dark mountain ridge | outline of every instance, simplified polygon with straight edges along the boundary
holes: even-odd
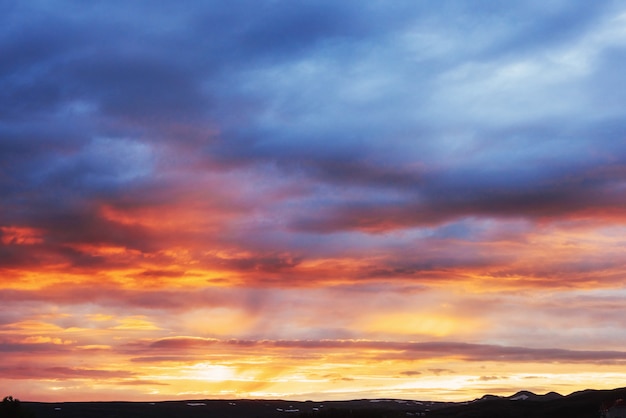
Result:
[[[564,396],[555,392],[549,392],[545,394],[536,394],[532,392],[523,390],[516,393],[507,397],[499,396],[495,395],[487,394],[480,398],[475,400],[474,402],[482,401],[503,399],[507,399],[515,401],[521,400],[542,401],[558,399]]]
[[[600,410],[603,405],[610,405],[619,399],[626,399],[626,388],[619,388],[610,390],[586,390],[577,392],[564,396],[554,392],[550,392],[543,395],[539,395],[526,391],[522,391],[507,397],[488,395],[475,401],[462,404],[456,404],[432,411],[428,416],[435,418],[468,418],[472,417],[489,418],[589,418],[600,417]]]
[[[618,399],[626,399],[626,387],[610,390],[587,390],[573,393],[566,396],[553,392],[540,395],[527,391],[522,391],[510,396],[487,395],[472,401],[455,403],[392,399],[365,399],[346,401],[326,401],[322,402],[277,400],[202,400],[147,402],[68,402],[56,403],[22,402],[23,406],[37,418],[122,418],[129,417],[176,418],[224,417],[235,418],[385,418],[421,416],[437,418],[518,418],[547,418],[551,417],[584,418],[600,417],[601,405],[610,405]]]

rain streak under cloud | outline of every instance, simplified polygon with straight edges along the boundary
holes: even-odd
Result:
[[[22,2],[11,0],[0,3],[0,355],[0,384],[24,400],[147,400],[209,398],[345,399],[371,397],[468,400],[486,393],[509,394],[521,389],[562,392],[622,386],[626,373],[626,104],[626,6],[620,1],[573,2],[553,1],[252,1]]]

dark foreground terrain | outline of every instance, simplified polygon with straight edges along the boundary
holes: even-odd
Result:
[[[374,418],[415,417],[424,416],[434,418],[469,417],[482,418],[552,418],[591,418],[600,417],[600,407],[604,404],[609,405],[618,399],[626,399],[626,388],[611,390],[590,390],[578,392],[565,396],[554,393],[539,396],[529,392],[521,392],[509,397],[485,396],[474,401],[459,403],[425,402],[406,400],[364,400],[321,402],[300,402],[276,400],[212,400],[172,401],[151,403],[133,402],[85,402],[48,403],[22,402],[23,407],[35,418],[122,418],[131,417],[154,418],[318,418]]]
[[[171,401],[150,403],[134,402],[83,402],[47,403],[23,402],[23,406],[38,418],[111,418],[134,417],[157,418],[202,418],[212,417],[235,418],[312,418],[357,417],[371,418],[384,417],[408,417],[407,413],[417,416],[428,411],[448,405],[453,403],[424,402],[399,400],[363,400],[320,402],[308,401],[304,402],[277,400],[194,400],[192,401]]]

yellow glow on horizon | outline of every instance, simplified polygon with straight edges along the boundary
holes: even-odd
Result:
[[[26,344],[37,356],[12,352],[12,361],[44,370],[63,369],[57,378],[50,372],[37,379],[35,371],[14,369],[15,379],[0,378],[0,383],[15,385],[34,395],[30,399],[58,400],[78,392],[87,399],[171,399],[196,393],[206,397],[278,397],[294,399],[344,399],[366,397],[384,397],[464,401],[489,393],[509,395],[519,390],[570,392],[586,388],[622,387],[626,369],[618,362],[610,366],[587,361],[564,363],[547,360],[545,364],[516,359],[510,363],[486,361],[482,354],[476,359],[468,352],[437,353],[403,350],[403,342],[441,341],[466,342],[498,339],[489,330],[502,313],[509,321],[524,320],[505,313],[499,294],[516,302],[537,291],[547,298],[541,277],[532,268],[552,262],[544,253],[556,245],[555,261],[569,261],[605,245],[591,236],[583,246],[574,233],[556,238],[537,236],[535,242],[538,248],[529,250],[509,265],[510,271],[480,267],[435,272],[440,281],[428,277],[417,286],[413,279],[397,279],[393,284],[371,281],[355,283],[351,276],[362,273],[378,262],[372,258],[311,258],[290,266],[287,275],[299,276],[297,283],[282,278],[283,271],[228,268],[229,263],[259,256],[249,251],[200,251],[173,245],[149,256],[117,246],[82,246],[83,253],[123,260],[115,269],[62,271],[62,265],[14,272],[18,279],[4,278],[3,289],[46,292],[45,315],[26,308],[14,321],[1,326],[0,335],[12,344]],[[556,280],[550,283],[550,292],[559,292],[560,286],[584,287],[589,285],[581,281],[573,285]],[[286,285],[268,287],[263,280],[284,280]],[[534,341],[520,339],[509,345],[533,346]],[[543,306],[535,299],[523,301],[526,306]],[[102,293],[102,300],[90,302],[95,290]],[[561,309],[558,299],[551,299],[550,309]],[[184,298],[196,291],[201,293],[187,304]],[[616,236],[606,238],[611,246],[622,239]],[[580,350],[603,350],[589,343]],[[494,312],[481,305],[482,299],[496,308]],[[520,250],[513,243],[502,252]],[[371,292],[384,286],[386,294]],[[212,261],[200,264],[199,255]],[[290,254],[279,254],[289,262]],[[619,258],[624,250],[614,249]]]
[[[236,378],[236,373],[231,367],[207,363],[198,363],[184,371],[183,375],[192,380],[209,381],[221,381],[232,380]]]

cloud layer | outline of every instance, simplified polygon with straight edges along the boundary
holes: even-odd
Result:
[[[32,399],[66,400],[71,392],[84,399],[131,399],[206,396],[357,397],[363,395],[464,398],[492,388],[527,389],[529,369],[538,390],[575,390],[594,385],[609,386],[623,377],[624,322],[619,314],[625,272],[626,100],[622,70],[626,55],[626,9],[617,1],[578,4],[526,1],[515,4],[399,1],[393,3],[344,1],[192,2],[184,6],[165,1],[87,5],[71,2],[6,2],[0,10],[0,345],[7,358],[0,382],[14,385]],[[389,374],[375,366],[387,361]],[[361,368],[349,358],[364,359]]]

